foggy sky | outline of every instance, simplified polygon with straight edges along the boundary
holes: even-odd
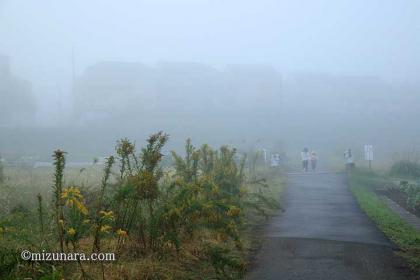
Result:
[[[0,52],[11,57],[14,72],[31,81],[37,86],[49,85],[63,89],[70,83],[72,74],[71,59],[72,47],[75,51],[76,74],[81,74],[86,67],[102,60],[135,61],[150,63],[162,61],[190,61],[206,63],[217,66],[232,63],[264,63],[273,65],[282,72],[299,71],[378,76],[391,81],[415,81],[420,70],[420,1],[404,1],[383,0],[367,1],[359,0],[337,1],[223,0],[159,0],[148,1],[128,0],[117,1],[99,0],[80,0],[64,1],[42,0],[0,0]]]
[[[59,147],[82,157],[91,154],[102,155],[111,148],[118,137],[130,136],[134,139],[144,139],[147,133],[162,129],[173,135],[172,141],[182,146],[186,137],[192,137],[202,142],[225,143],[248,143],[262,141],[281,142],[297,153],[309,140],[317,151],[336,151],[340,157],[345,147],[361,147],[366,143],[373,143],[383,157],[414,147],[419,150],[418,106],[420,98],[420,0],[339,0],[282,1],[278,0],[123,0],[119,1],[99,0],[0,0],[0,53],[10,57],[13,77],[29,82],[36,100],[36,124],[52,127],[2,128],[5,137],[0,137],[0,152],[12,154],[42,154],[48,158],[52,150]],[[188,93],[194,93],[198,103],[206,103],[206,94],[218,99],[225,91],[217,89],[218,95],[212,93],[212,85],[229,81],[227,77],[205,81],[193,77],[207,77],[201,67],[222,76],[228,66],[233,64],[270,65],[277,70],[279,79],[266,76],[262,85],[252,76],[250,80],[258,86],[254,91],[265,90],[270,83],[279,84],[281,89],[277,101],[259,102],[273,107],[261,109],[255,100],[243,98],[248,88],[248,77],[242,77],[234,94],[249,105],[245,108],[220,98],[219,103],[224,103],[235,112],[234,116],[212,112],[200,119],[195,115],[183,119],[164,116],[154,122],[141,117],[142,109],[132,119],[148,120],[136,124],[136,135],[130,127],[114,126],[111,131],[79,127],[70,129],[60,124],[75,124],[72,63],[74,51],[75,81],[84,80],[87,68],[105,63],[133,62],[143,64],[158,71],[161,62],[196,62],[198,68],[189,67],[187,73],[196,72],[197,76],[185,75],[173,83],[181,87],[171,87],[167,91],[172,93],[178,91],[176,98]],[[152,108],[153,112],[173,114],[173,110]],[[173,73],[160,82],[160,86],[178,76]],[[260,116],[259,112],[274,113],[272,117]],[[167,97],[161,102],[173,105]],[[202,112],[209,110],[207,106],[196,110]],[[110,115],[116,110],[112,106],[108,108]],[[183,101],[188,107],[195,107],[190,103]],[[182,87],[186,80],[190,86]],[[120,97],[117,90],[114,98]]]

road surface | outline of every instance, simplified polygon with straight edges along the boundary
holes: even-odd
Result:
[[[246,278],[250,280],[338,280],[342,279],[349,280],[364,279],[368,280],[401,279],[410,279],[406,267],[401,260],[394,252],[395,247],[384,236],[360,209],[347,186],[345,174],[324,173],[320,174],[294,174],[288,176],[288,185],[283,195],[283,205],[285,211],[272,219],[267,229],[265,239],[261,250],[256,258],[254,266]]]

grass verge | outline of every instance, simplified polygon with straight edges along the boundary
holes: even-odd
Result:
[[[370,219],[374,221],[380,229],[390,240],[396,244],[401,251],[398,254],[406,260],[411,268],[417,272],[420,272],[420,233],[414,228],[401,219],[400,217],[387,207],[385,203],[376,195],[374,191],[382,187],[387,179],[372,172],[367,172],[358,170],[349,176],[351,191],[356,198],[364,212],[368,215]]]

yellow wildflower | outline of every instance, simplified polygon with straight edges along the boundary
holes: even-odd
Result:
[[[236,232],[237,231],[237,227],[236,227],[235,223],[231,222],[227,225],[227,229],[232,232]]]
[[[76,187],[69,187],[65,189],[64,189],[61,195],[61,198],[66,200],[65,205],[70,208],[75,206],[82,214],[87,215],[88,211],[86,207],[83,202],[83,196],[80,192],[80,190]]]
[[[116,232],[118,236],[125,237],[127,236],[127,232],[124,230],[120,229],[119,228]]]
[[[65,199],[66,198],[72,198],[79,199],[83,199],[83,195],[80,193],[80,189],[76,187],[72,186],[73,187],[69,187],[63,190],[61,194],[61,198]]]
[[[241,212],[240,208],[239,208],[235,206],[231,206],[227,212],[227,215],[230,217],[235,217],[239,216],[240,212]]]
[[[66,206],[69,207],[73,207],[74,204],[74,200],[72,199],[68,199],[66,202]]]
[[[111,229],[111,226],[107,225],[103,225],[102,227],[101,225],[100,232],[108,233]]]
[[[73,228],[69,228],[67,231],[68,234],[72,236],[76,234],[76,230]]]
[[[75,204],[77,208],[82,214],[87,215],[88,213],[88,211],[86,207],[83,203],[79,201],[75,201]]]
[[[241,195],[245,195],[248,194],[248,189],[245,187],[240,187],[240,193]]]
[[[106,218],[113,219],[114,218],[113,213],[113,211],[100,211],[99,213],[104,217],[102,218]]]
[[[205,203],[203,207],[205,208],[203,209],[210,210],[213,208],[213,204],[210,202],[206,203]]]
[[[90,220],[89,219],[85,219],[83,222],[83,224],[89,224],[90,222]]]

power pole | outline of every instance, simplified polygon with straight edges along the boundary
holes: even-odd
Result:
[[[72,100],[73,100],[72,105],[71,112],[72,110],[72,119],[75,115],[76,105],[76,89],[75,91],[76,83],[76,74],[75,55],[75,50],[73,45],[72,48],[72,54],[71,58],[72,62],[72,90],[71,88]]]

